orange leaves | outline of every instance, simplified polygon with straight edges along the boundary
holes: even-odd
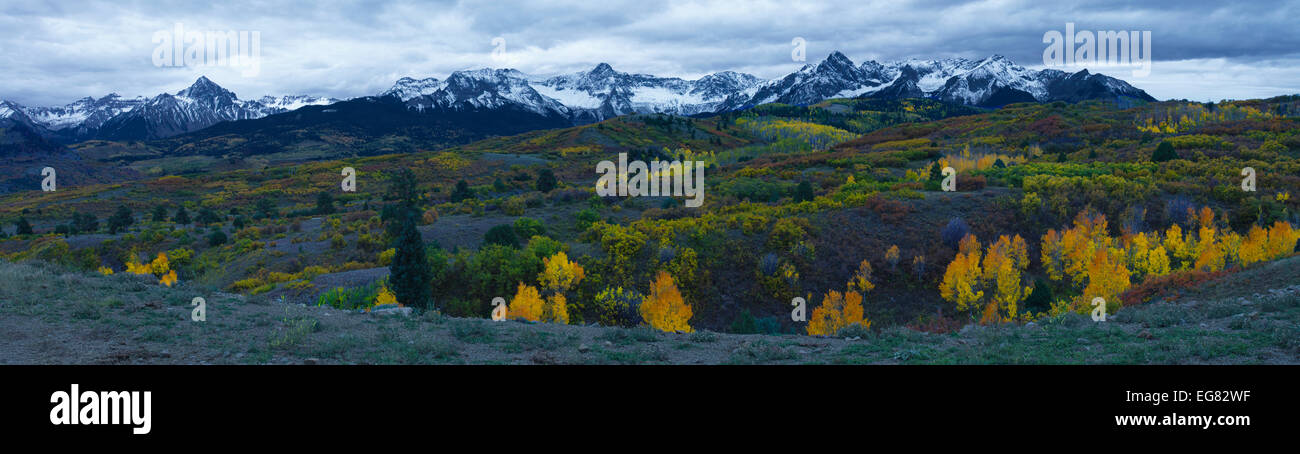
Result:
[[[652,327],[667,332],[692,332],[689,321],[693,315],[691,307],[683,299],[671,276],[667,272],[660,270],[651,285],[650,292],[643,299],[640,310],[643,320]]]
[[[897,245],[891,245],[886,251],[884,256],[885,260],[890,266],[890,271],[895,273],[897,265],[900,260],[900,251]]]
[[[959,311],[972,311],[984,296],[980,283],[981,273],[978,245],[973,236],[969,235],[965,238],[973,240],[974,248],[961,247],[966,250],[973,249],[969,253],[959,252],[945,271],[943,279],[940,284],[941,295],[944,299],[954,303]],[[967,239],[962,239],[963,246],[967,245]]]
[[[542,316],[543,308],[544,303],[536,288],[519,282],[516,293],[509,303],[508,308],[508,318],[532,321],[540,321]]]
[[[1239,248],[1239,257],[1240,261],[1243,266],[1248,266],[1256,262],[1267,260],[1270,256],[1269,251],[1268,239],[1269,233],[1267,229],[1262,228],[1257,225],[1253,225]]]
[[[830,291],[824,297],[821,304],[812,312],[807,329],[808,335],[834,335],[842,329],[852,325],[859,325],[864,329],[870,327],[871,322],[864,318],[862,302],[863,298],[861,294],[855,291],[848,291],[842,294],[836,291]]]
[[[1109,249],[1098,249],[1089,263],[1087,277],[1088,283],[1082,295],[1083,300],[1091,301],[1093,298],[1100,297],[1109,302],[1116,301],[1119,294],[1131,285],[1130,277],[1131,275],[1125,264],[1123,250],[1113,248]]]
[[[1278,221],[1269,229],[1268,236],[1268,244],[1267,251],[1269,259],[1278,259],[1288,256],[1294,252],[1297,239],[1300,235],[1293,229],[1289,223],[1282,221]]]
[[[159,284],[165,285],[169,287],[179,281],[175,270],[171,270],[169,262],[165,253],[160,252],[152,262],[145,264],[141,264],[136,261],[133,253],[126,265],[128,273],[140,275],[153,275],[159,278]]]

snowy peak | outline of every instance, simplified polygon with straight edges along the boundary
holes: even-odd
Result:
[[[190,86],[173,94],[165,93],[149,98],[142,97],[124,98],[114,92],[97,99],[88,96],[64,106],[46,107],[25,107],[12,104],[11,110],[19,111],[33,123],[51,132],[62,140],[81,140],[93,138],[124,139],[154,139],[196,130],[224,121],[258,118],[307,106],[335,103],[338,99],[307,96],[267,96],[255,101],[239,100],[235,94],[202,75]]]
[[[962,58],[912,59],[890,62],[866,61],[859,64],[837,50],[818,61],[776,80],[764,80],[751,75],[729,71],[712,73],[695,80],[620,72],[603,61],[588,70],[548,77],[533,77],[514,70],[484,69],[454,72],[445,80],[403,77],[381,96],[397,96],[416,109],[462,105],[491,108],[511,105],[540,113],[561,113],[580,123],[631,113],[663,113],[686,115],[733,110],[766,103],[809,105],[833,98],[869,96],[893,98],[923,97],[970,105],[996,107],[1011,102],[1023,102],[1128,97],[1151,100],[1149,95],[1117,79],[1082,72],[1071,75],[1057,70],[1033,71],[997,54],[978,60]]]

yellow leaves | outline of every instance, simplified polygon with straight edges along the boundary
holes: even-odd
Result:
[[[996,272],[996,284],[993,302],[989,305],[996,309],[987,309],[983,322],[988,323],[996,320],[989,319],[990,315],[1004,316],[1008,319],[1014,320],[1018,312],[1018,304],[1027,298],[1033,289],[1022,285],[1022,270],[1014,265],[1013,260],[1002,260]],[[1002,308],[1001,313],[997,312],[996,308]]]
[[[812,313],[807,328],[808,335],[834,335],[842,329],[852,325],[859,325],[864,329],[870,327],[871,322],[863,317],[862,294],[850,290],[843,294],[836,291],[831,291],[826,294],[821,303]]]
[[[1041,260],[1044,268],[1051,280],[1058,281],[1063,280],[1064,264],[1064,250],[1060,236],[1055,229],[1049,229],[1047,233],[1042,236],[1041,243]]]
[[[393,304],[398,304],[400,305],[396,299],[395,295],[386,285],[382,285],[377,293],[374,301],[374,305]]]
[[[863,259],[860,263],[858,269],[850,279],[847,286],[850,291],[858,291],[864,293],[874,289],[875,285],[870,280],[872,277],[872,268],[868,260]]]
[[[128,273],[140,275],[153,275],[160,278],[159,283],[170,287],[179,280],[175,271],[170,269],[169,261],[165,253],[160,252],[153,261],[147,264],[141,264],[136,261],[133,253],[126,265]]]
[[[159,283],[166,286],[170,287],[178,281],[177,275],[175,270],[170,270],[161,277]]]
[[[652,327],[667,332],[692,332],[689,321],[693,315],[691,306],[684,301],[671,276],[667,272],[660,270],[651,285],[649,293],[643,299],[640,310],[643,320]]]
[[[1148,261],[1147,276],[1163,276],[1170,273],[1170,262],[1166,251],[1163,246],[1157,246],[1148,253]]]
[[[1268,230],[1264,229],[1257,225],[1253,225],[1239,248],[1239,260],[1243,266],[1248,266],[1254,263],[1269,259],[1268,238]]]
[[[891,272],[895,270],[898,263],[900,259],[900,251],[897,245],[891,245],[886,251],[884,256],[885,260],[891,267]]]
[[[114,272],[111,268],[103,266],[101,266],[96,270],[100,273],[104,275],[110,275],[114,274]]]
[[[539,274],[538,279],[543,288],[551,291],[560,292],[568,290],[581,281],[585,275],[582,267],[576,263],[570,262],[565,252],[559,252],[543,260],[543,271]]]
[[[1289,223],[1282,221],[1276,221],[1273,226],[1269,229],[1268,236],[1267,251],[1269,259],[1278,259],[1288,256],[1294,252],[1298,235],[1294,230]]]
[[[544,303],[536,288],[519,282],[516,293],[509,303],[508,308],[508,318],[513,319],[519,319],[531,321],[540,321],[542,316],[543,308]]]
[[[1123,250],[1111,248],[1112,249],[1098,249],[1089,263],[1087,277],[1088,284],[1083,293],[1083,299],[1089,301],[1093,298],[1100,297],[1110,301],[1118,301],[1118,295],[1130,286],[1130,273],[1123,260],[1124,254]]]
[[[972,254],[968,254],[959,252],[945,271],[943,279],[940,284],[941,295],[944,299],[954,303],[959,311],[966,311],[973,310],[975,304],[983,298],[984,294],[979,285],[981,274],[978,249]]]
[[[569,320],[569,316],[567,310],[567,301],[563,293],[556,293],[548,298],[547,304],[544,308],[543,313],[543,320],[554,323],[568,324]]]

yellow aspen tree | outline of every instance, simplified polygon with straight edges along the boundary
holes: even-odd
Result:
[[[890,272],[892,273],[897,271],[897,265],[900,260],[900,251],[897,245],[891,245],[886,251],[884,257],[885,261],[890,265]]]
[[[1027,269],[1030,263],[1026,241],[1017,233],[1012,239],[1010,243],[1010,248],[1007,255],[1015,261],[1015,267],[1021,270]]]
[[[1041,259],[1044,268],[1048,275],[1049,279],[1060,282],[1063,278],[1064,267],[1063,260],[1063,248],[1060,236],[1055,229],[1049,229],[1047,233],[1042,236],[1041,243]]]
[[[1171,270],[1168,256],[1163,246],[1157,246],[1148,253],[1148,261],[1147,276],[1163,276],[1169,274]]]
[[[1123,261],[1122,252],[1117,249],[1098,249],[1088,268],[1088,284],[1083,293],[1082,299],[1085,303],[1098,296],[1109,302],[1118,300],[1118,295],[1131,285],[1130,273]]]
[[[564,324],[568,324],[569,320],[569,316],[567,310],[567,299],[563,293],[555,293],[547,298],[547,303],[543,309],[542,320],[547,322]]]
[[[1004,260],[999,265],[997,272],[996,284],[993,304],[1001,311],[996,311],[1000,317],[1004,317],[1008,320],[1014,320],[1018,314],[1018,304],[1026,299],[1033,289],[1023,285],[1021,270],[1015,266],[1013,260]]]
[[[1190,248],[1187,244],[1181,227],[1176,224],[1172,224],[1166,232],[1163,245],[1170,258],[1170,265],[1171,269],[1185,269],[1188,264],[1187,261],[1190,257]]]
[[[1145,276],[1149,271],[1149,255],[1151,250],[1149,241],[1145,232],[1140,232],[1131,237],[1127,249],[1127,256],[1130,267],[1137,276]]]
[[[1269,259],[1279,259],[1288,256],[1294,252],[1296,241],[1296,235],[1293,229],[1289,223],[1284,221],[1276,221],[1273,226],[1269,229],[1268,236],[1268,255]]]
[[[1201,247],[1201,251],[1197,258],[1194,265],[1194,269],[1202,271],[1213,272],[1222,270],[1225,266],[1225,255],[1222,245],[1211,241],[1209,245]]]
[[[979,281],[982,274],[979,265],[978,251],[975,256],[959,253],[948,266],[945,271],[943,279],[940,284],[941,297],[953,303],[958,311],[967,312],[974,310],[978,307],[977,303],[983,298],[984,294],[980,287]]]
[[[543,307],[544,303],[538,291],[535,287],[519,282],[516,293],[508,305],[507,316],[511,319],[518,319],[532,321],[540,321],[542,317]]]
[[[569,319],[567,309],[567,300],[564,293],[580,282],[585,276],[583,268],[576,263],[569,261],[565,252],[558,252],[543,260],[543,270],[538,276],[538,280],[547,295],[545,299],[545,304],[540,315],[542,321],[567,324]]]
[[[848,289],[852,291],[856,291],[864,293],[874,289],[875,285],[871,282],[873,270],[868,260],[861,261],[857,270],[851,278],[847,285]]]
[[[1225,269],[1231,266],[1240,265],[1239,255],[1243,237],[1235,232],[1228,229],[1227,233],[1221,233],[1218,242],[1222,250],[1223,258],[1225,262],[1224,267]]]
[[[985,286],[992,287],[997,278],[998,271],[1003,262],[1012,261],[1007,256],[1008,249],[1010,248],[1010,241],[1004,234],[996,241],[988,246],[982,262],[982,276]]]
[[[652,327],[667,332],[692,332],[689,321],[693,315],[691,306],[684,301],[671,276],[667,272],[660,270],[651,285],[649,293],[644,297],[640,308],[640,312],[644,321]]]
[[[1238,254],[1240,262],[1243,266],[1248,266],[1254,263],[1266,260],[1268,256],[1268,231],[1257,225],[1252,225],[1241,245]]]

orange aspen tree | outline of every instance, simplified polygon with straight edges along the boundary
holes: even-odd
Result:
[[[640,312],[644,321],[652,327],[667,332],[692,332],[689,321],[693,315],[691,306],[684,301],[672,278],[666,271],[660,270],[655,279],[651,284],[649,293],[644,297],[640,308]]]

